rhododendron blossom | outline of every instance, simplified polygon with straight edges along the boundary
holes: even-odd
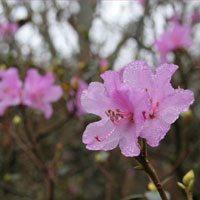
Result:
[[[23,97],[22,101],[24,105],[41,110],[44,114],[46,118],[48,118],[52,115],[53,111],[51,104],[53,102],[55,102],[59,100],[62,95],[62,90],[60,86],[58,86],[54,85],[54,74],[52,73],[47,73],[46,75],[42,76],[40,75],[36,69],[30,69],[26,77],[24,85]]]
[[[0,115],[3,115],[8,106],[14,106],[20,104],[21,100],[21,91],[22,83],[19,79],[18,74],[18,70],[15,68],[10,68],[7,70],[0,70],[0,79],[1,77],[0,86]]]
[[[119,144],[122,152],[125,156],[137,156],[140,154],[140,150],[138,146],[138,137],[144,138],[150,146],[158,146],[161,139],[163,139],[169,129],[171,124],[175,122],[181,112],[186,112],[194,100],[193,94],[190,90],[177,89],[173,89],[170,82],[172,74],[177,70],[178,66],[170,64],[162,64],[155,72],[143,61],[136,61],[125,66],[121,78],[118,72],[112,71],[105,72],[101,77],[104,79],[104,84],[94,82],[89,85],[88,89],[83,92],[82,97],[82,104],[86,111],[90,113],[93,113],[101,117],[100,121],[89,124],[86,129],[83,135],[83,142],[89,150],[110,150],[114,148]]]
[[[144,121],[142,111],[147,109],[150,105],[148,101],[147,93],[134,87],[129,87],[129,85],[125,83],[123,79],[121,80],[118,72],[114,71],[108,71],[101,75],[104,81],[104,84],[98,82],[94,82],[90,84],[87,90],[83,91],[82,98],[82,104],[86,111],[90,113],[93,113],[101,117],[100,121],[89,124],[86,129],[83,135],[83,143],[87,144],[87,148],[91,150],[110,150],[114,148],[119,144],[120,148],[122,152],[125,156],[135,156],[139,155],[140,151],[138,144],[138,137],[142,127]]]
[[[75,99],[73,99],[69,101],[68,100],[67,107],[70,112],[74,112],[75,111],[77,116],[80,116],[86,113],[86,112],[83,108],[81,104],[81,97],[83,90],[87,89],[88,85],[85,81],[77,77],[73,77],[75,78],[77,83],[75,83],[76,86],[75,90],[70,91],[70,96]]]
[[[166,62],[166,57],[168,53],[177,49],[182,48],[189,47],[192,43],[189,36],[191,31],[191,28],[188,26],[181,25],[177,23],[174,23],[173,27],[169,30],[165,31],[161,37],[160,40],[156,39],[154,44],[157,48],[161,55],[161,62]]]
[[[0,24],[0,35],[3,36],[13,36],[15,34],[19,27],[17,23],[6,22],[2,24]]]

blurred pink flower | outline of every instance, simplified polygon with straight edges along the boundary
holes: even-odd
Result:
[[[74,90],[70,92],[71,96],[75,99],[68,101],[67,106],[67,107],[70,112],[74,112],[75,111],[77,116],[80,116],[86,113],[86,112],[83,108],[81,104],[81,97],[83,90],[87,89],[88,88],[88,84],[83,80],[76,76],[72,78],[75,79],[76,83],[75,82],[76,87],[76,91]]]
[[[138,90],[134,87],[130,87],[125,83],[123,79],[120,79],[119,73],[115,71],[108,71],[101,75],[104,81],[104,84],[97,82],[93,82],[89,85],[88,89],[84,91],[81,98],[83,106],[88,113],[92,113],[97,115],[101,117],[100,121],[89,124],[83,134],[83,143],[87,144],[86,148],[90,150],[103,150],[105,151],[113,149],[119,144],[122,153],[126,156],[135,156],[139,155],[140,151],[138,144],[138,137],[144,122],[142,111],[147,109],[150,105],[148,101],[147,94],[144,90]]]
[[[109,63],[107,59],[103,59],[101,60],[100,61],[100,68],[107,69],[109,67]]]
[[[179,23],[180,17],[180,15],[176,14],[174,14],[169,18],[169,22],[170,21],[174,23]]]
[[[138,0],[141,5],[144,6],[145,6],[145,5],[148,0]]]
[[[0,79],[1,77],[0,86],[0,115],[3,115],[8,106],[14,106],[20,104],[21,100],[21,93],[22,83],[19,79],[18,74],[18,70],[15,68],[10,68],[6,70],[0,70]]]
[[[174,50],[179,48],[183,48],[188,47],[192,45],[192,41],[191,41],[189,36],[191,31],[191,28],[188,26],[184,26],[177,23],[174,23],[173,27],[169,30],[166,30],[162,35],[159,41],[157,38],[154,43],[161,55],[161,62],[166,62],[166,57],[168,53]]]
[[[13,36],[15,34],[19,27],[17,23],[8,22],[4,22],[6,23],[0,24],[0,35],[3,36]]]
[[[53,102],[54,102],[58,101],[61,97],[63,93],[61,87],[59,86],[54,85],[54,74],[52,73],[47,73],[46,75],[42,76],[40,75],[36,69],[30,69],[27,74],[24,85],[23,97],[22,101],[24,105],[41,110],[44,114],[46,119],[47,118],[48,118],[52,115],[53,111],[51,104]]]
[[[143,128],[140,133],[140,137],[145,138],[148,144],[153,147],[158,146],[161,139],[163,139],[170,128],[170,125],[175,122],[178,118],[180,113],[188,110],[190,105],[194,102],[194,96],[192,91],[188,90],[180,89],[181,88],[176,89],[172,88],[170,81],[171,81],[172,76],[178,68],[178,66],[171,64],[164,64],[156,69],[155,74],[146,62],[142,61],[137,61],[127,65],[124,72],[124,81],[132,87],[137,87],[146,92],[148,96],[148,100],[150,104],[150,109],[148,110],[144,109],[142,112],[144,120],[144,124]]]
[[[200,21],[200,14],[198,10],[196,9],[195,9],[192,14],[191,17],[192,23],[195,23]]]

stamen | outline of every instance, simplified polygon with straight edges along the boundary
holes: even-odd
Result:
[[[159,107],[159,102],[158,103],[157,101],[156,106]]]
[[[113,129],[102,139],[99,138],[99,136],[95,136],[95,139],[99,142],[104,142],[106,140],[113,134],[117,127],[117,125],[115,125]]]
[[[109,114],[107,110],[105,113],[109,118]]]
[[[149,114],[150,119],[154,119],[155,117],[155,115],[153,114]]]
[[[142,114],[145,120],[146,120],[146,111],[143,111]]]
[[[148,90],[148,88],[145,88],[146,93]]]
[[[116,112],[113,111],[109,109],[109,110],[105,112],[106,114],[115,125],[120,125],[122,123],[130,121],[133,123],[134,123],[134,117],[133,113],[129,112],[123,112],[118,109],[116,109]]]

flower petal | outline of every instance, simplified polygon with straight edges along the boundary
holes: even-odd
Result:
[[[156,101],[160,101],[168,95],[172,93],[174,90],[171,85],[171,82],[170,84],[173,75],[178,68],[178,66],[173,64],[163,64],[156,69],[156,73],[154,77],[155,84],[155,88],[153,92],[153,94],[151,94],[155,102]]]
[[[109,109],[111,109],[111,105],[110,100],[108,97],[107,93],[103,84],[98,82],[93,82],[89,85],[88,89],[83,91],[81,98],[81,102],[83,107],[88,113],[92,113],[98,115],[103,118],[107,116],[106,115],[105,112]]]
[[[43,112],[46,119],[50,118],[53,112],[53,110],[51,104],[44,104],[41,108],[40,106],[40,110],[42,110],[42,112]]]
[[[189,107],[194,101],[194,95],[192,91],[188,90],[180,89],[176,89],[173,94],[166,98],[162,103],[159,109],[160,109],[160,116],[164,122],[165,121],[167,123],[173,123],[177,120],[180,113],[182,112],[186,112],[189,108]]]
[[[60,86],[49,86],[49,88],[45,91],[44,92],[44,99],[43,97],[44,102],[55,102],[59,100],[63,93],[63,92]]]
[[[132,126],[128,125],[130,126],[126,126],[126,130],[125,128],[122,133],[123,135],[123,136],[120,140],[119,144],[122,154],[128,157],[138,156],[140,153],[140,148],[138,146],[138,139],[136,133],[136,129],[134,125]]]
[[[145,138],[150,146],[155,147],[159,145],[161,139],[162,140],[165,136],[167,132],[168,132],[170,128],[170,124],[167,123],[158,118],[153,118],[155,119],[150,119],[145,121],[144,127],[140,135],[140,137]]]
[[[150,89],[153,83],[152,82],[152,76],[153,74],[151,69],[147,63],[144,61],[140,60],[131,63],[126,66],[123,74],[123,78],[124,82],[128,83],[135,86],[136,88],[140,88],[142,89],[146,88]]]
[[[120,131],[117,130],[118,126],[117,129],[108,117],[107,119],[100,120],[100,121],[89,124],[86,128],[85,132],[83,133],[83,137],[82,139],[84,144],[87,144],[86,148],[90,150],[106,150],[104,151],[110,150],[114,148],[118,145],[120,136]],[[112,135],[104,140],[104,141],[98,141],[96,137],[100,138],[98,139],[101,140],[102,140],[111,133],[112,131]]]
[[[120,89],[120,88],[123,84],[120,79],[119,74],[117,71],[107,71],[101,75],[101,77],[104,81],[104,84],[107,91],[110,97],[112,94],[112,93],[119,89]]]

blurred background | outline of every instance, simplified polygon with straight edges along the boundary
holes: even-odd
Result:
[[[161,64],[159,49],[155,46],[155,39],[162,39],[162,35],[166,30],[170,30],[177,23],[190,28],[189,36],[192,43],[189,47],[179,46],[167,52],[167,62],[174,63],[180,66],[173,79],[173,86],[194,90],[196,100],[189,111],[183,114],[173,125],[166,137],[157,148],[148,148],[149,156],[161,179],[165,181],[164,187],[169,193],[172,200],[180,200],[187,199],[183,190],[177,186],[177,181],[181,181],[186,172],[194,168],[196,180],[193,191],[194,200],[200,200],[200,104],[199,99],[200,71],[200,0],[143,0],[105,1],[83,0],[78,1],[56,0],[38,1],[10,0],[8,1],[0,1],[0,69],[5,70],[11,67],[18,68],[21,80],[25,79],[27,71],[31,68],[35,68],[42,74],[53,72],[56,78],[56,84],[61,86],[63,90],[63,95],[61,99],[53,104],[54,112],[50,119],[45,119],[42,113],[36,109],[20,106],[9,107],[0,119],[0,200],[42,200],[46,199],[51,200],[81,199],[88,200],[115,200],[142,199],[157,200],[153,194],[150,198],[147,193],[153,190],[148,186],[149,180],[143,171],[138,171],[134,169],[137,164],[133,158],[127,158],[123,156],[118,148],[109,152],[95,152],[86,150],[82,140],[82,134],[87,124],[98,120],[98,117],[84,112],[80,104],[80,96],[83,89],[92,81],[101,81],[100,74],[109,69],[119,70],[126,64],[134,60],[143,59],[154,69]],[[30,158],[34,154],[36,160]],[[14,133],[17,138],[12,138]]]

